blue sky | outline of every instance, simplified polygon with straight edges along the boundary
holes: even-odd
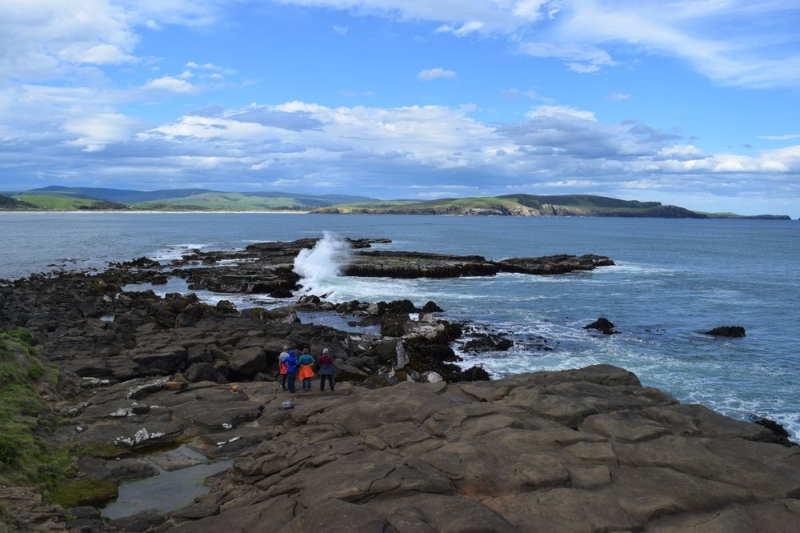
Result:
[[[56,185],[123,188],[146,190],[191,187],[230,191],[281,191],[318,194],[345,193],[381,198],[426,199],[507,194],[596,194],[620,198],[659,201],[698,210],[800,215],[800,4],[795,0],[596,1],[592,0],[260,0],[3,0],[0,4],[0,191]]]

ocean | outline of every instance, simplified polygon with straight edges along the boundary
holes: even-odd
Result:
[[[65,269],[102,269],[110,262],[146,256],[166,262],[191,249],[235,251],[251,243],[336,235],[344,237],[392,239],[383,249],[486,256],[490,259],[588,253],[609,256],[617,265],[588,272],[549,277],[506,274],[490,278],[464,278],[452,280],[399,280],[344,278],[336,275],[340,255],[324,247],[309,253],[302,264],[306,289],[334,301],[411,299],[418,307],[432,299],[444,309],[443,318],[466,322],[477,329],[506,336],[515,342],[512,350],[465,356],[464,366],[481,365],[496,377],[517,373],[580,367],[598,363],[614,364],[635,372],[645,385],[657,387],[684,403],[701,403],[732,418],[767,417],[783,424],[796,440],[800,440],[800,314],[796,309],[800,286],[800,223],[795,221],[537,217],[477,217],[218,213],[31,213],[0,212],[0,278],[15,279],[34,273]],[[280,303],[263,296],[238,296],[204,293],[198,295],[209,301],[229,299],[241,306],[274,306]],[[723,325],[744,326],[748,336],[738,339],[712,337],[701,332]],[[602,316],[614,322],[618,334],[606,336],[582,328]],[[183,283],[173,280],[162,292],[188,291]]]

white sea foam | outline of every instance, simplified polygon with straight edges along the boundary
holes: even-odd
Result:
[[[175,244],[158,250],[153,254],[152,259],[161,262],[168,262],[173,260],[180,259],[186,254],[193,250],[201,250],[208,248],[211,244],[196,244],[188,243],[186,244]]]
[[[340,273],[350,260],[352,253],[350,244],[343,238],[331,232],[325,231],[322,239],[318,241],[312,249],[302,249],[294,260],[294,270],[301,278],[300,283],[304,288],[304,292],[319,294],[335,291],[336,286],[340,284]]]

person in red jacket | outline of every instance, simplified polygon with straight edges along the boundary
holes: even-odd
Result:
[[[333,360],[329,354],[329,350],[327,348],[322,351],[322,355],[320,356],[318,361],[319,369],[319,373],[321,381],[321,391],[325,391],[325,381],[327,377],[331,391],[334,391],[334,379],[335,368],[333,362]]]

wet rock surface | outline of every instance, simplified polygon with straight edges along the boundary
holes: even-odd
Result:
[[[101,527],[105,531],[302,531],[325,524],[326,531],[522,531],[747,531],[751,530],[792,531],[800,517],[800,455],[795,448],[774,444],[772,432],[760,425],[729,419],[698,405],[682,405],[661,391],[642,386],[634,374],[613,366],[599,365],[576,370],[518,375],[500,380],[465,383],[405,383],[378,389],[341,382],[334,393],[316,388],[309,394],[289,395],[275,382],[241,382],[234,393],[228,385],[196,383],[179,392],[147,380],[112,385],[91,399],[82,414],[75,417],[70,439],[113,440],[113,434],[99,430],[111,421],[119,434],[142,430],[149,434],[159,433],[165,418],[181,430],[172,437],[212,459],[233,458],[233,467],[207,480],[211,490],[183,508],[115,519]],[[109,459],[101,472],[141,472],[132,463],[114,468],[120,461]],[[51,510],[50,520],[63,520],[63,515]],[[118,418],[119,411],[143,413]],[[134,401],[131,391],[147,390]],[[288,398],[294,409],[280,408]]]

